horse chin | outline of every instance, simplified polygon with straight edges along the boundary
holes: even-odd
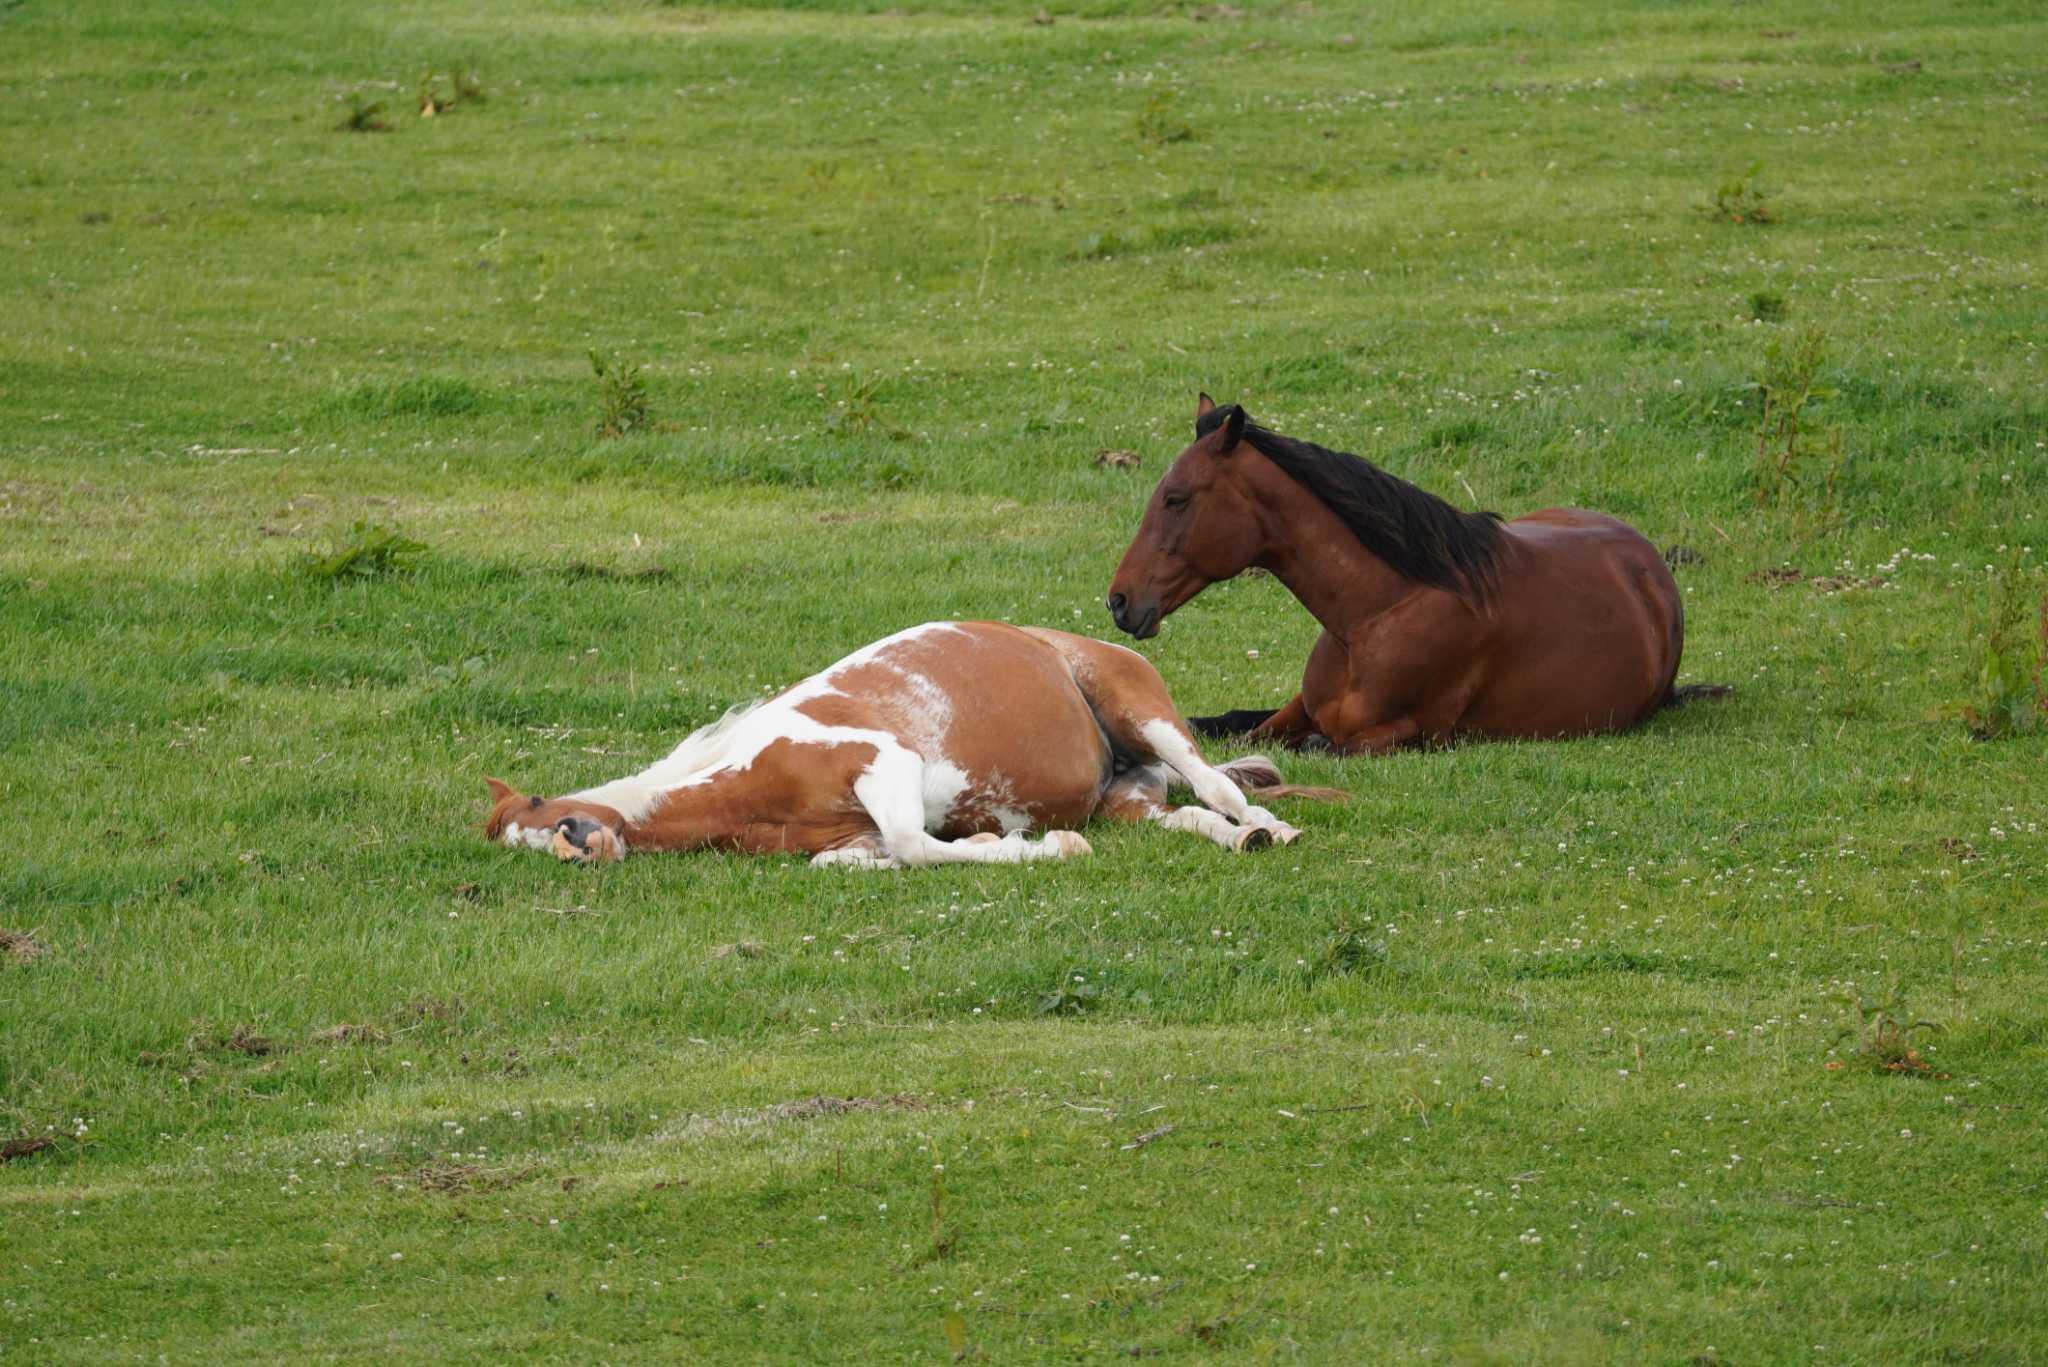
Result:
[[[1113,616],[1114,623],[1128,635],[1139,640],[1149,639],[1157,635],[1164,615],[1156,601],[1136,614],[1128,612]]]

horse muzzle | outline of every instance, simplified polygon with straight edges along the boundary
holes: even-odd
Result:
[[[1106,606],[1115,625],[1122,631],[1138,639],[1148,639],[1156,635],[1162,616],[1158,600],[1154,599],[1141,605],[1135,604],[1123,593],[1111,593],[1106,600]]]
[[[624,842],[608,827],[588,816],[567,816],[557,823],[550,849],[557,857],[569,862],[616,862],[625,856]]]

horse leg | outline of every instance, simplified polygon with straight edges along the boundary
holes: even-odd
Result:
[[[903,867],[902,863],[888,854],[883,848],[878,838],[867,838],[855,843],[819,852],[809,861],[812,867],[837,866],[864,869],[886,869]]]
[[[1413,716],[1404,716],[1361,729],[1347,735],[1331,738],[1332,748],[1339,754],[1368,754],[1379,757],[1415,740],[1421,733],[1421,725]]]
[[[1301,694],[1297,694],[1293,700],[1272,714],[1264,721],[1244,734],[1247,741],[1253,743],[1270,741],[1294,749],[1311,747],[1323,739],[1309,715]]]
[[[920,866],[947,863],[1013,863],[1037,859],[1074,857],[1092,852],[1086,840],[1075,831],[1049,831],[1041,841],[1029,841],[1018,831],[997,839],[975,837],[954,841],[941,840],[924,829],[924,760],[907,749],[884,749],[853,783],[854,794],[877,828],[876,843],[883,857],[895,865]],[[864,867],[889,867],[890,863],[860,864]]]
[[[1277,713],[1270,709],[1235,709],[1224,713],[1187,719],[1192,730],[1201,737],[1214,739],[1241,736],[1267,723]]]
[[[1251,804],[1232,780],[1204,760],[1157,670],[1141,656],[1126,648],[1042,628],[1032,632],[1053,646],[1067,660],[1072,678],[1115,751],[1142,766],[1160,764],[1192,789],[1200,803],[1239,825],[1260,827],[1279,843],[1289,843],[1300,833],[1264,809]]]
[[[1148,765],[1119,776],[1106,790],[1097,809],[1100,816],[1134,823],[1151,820],[1169,829],[1188,831],[1202,836],[1227,849],[1240,852],[1260,848],[1272,842],[1271,832],[1256,826],[1239,826],[1215,811],[1193,806],[1173,808],[1167,804],[1168,772],[1162,765]]]

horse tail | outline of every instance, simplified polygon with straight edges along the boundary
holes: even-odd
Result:
[[[1195,733],[1206,738],[1226,738],[1246,734],[1261,725],[1277,713],[1277,709],[1237,709],[1225,713],[1202,717],[1192,717],[1187,720]]]
[[[1698,700],[1724,697],[1732,694],[1735,690],[1732,684],[1690,684],[1672,688],[1661,705],[1662,708],[1679,707]]]
[[[1337,803],[1348,802],[1351,796],[1348,791],[1335,788],[1283,783],[1277,766],[1264,755],[1250,755],[1225,764],[1219,767],[1247,796],[1259,798],[1276,797],[1294,797],[1315,801]]]

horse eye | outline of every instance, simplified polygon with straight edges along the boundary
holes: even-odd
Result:
[[[1164,497],[1163,506],[1168,509],[1177,509],[1185,506],[1189,500],[1188,496],[1183,494],[1171,494]]]
[[[537,795],[530,796],[529,809],[538,808],[543,805],[543,798]]]

